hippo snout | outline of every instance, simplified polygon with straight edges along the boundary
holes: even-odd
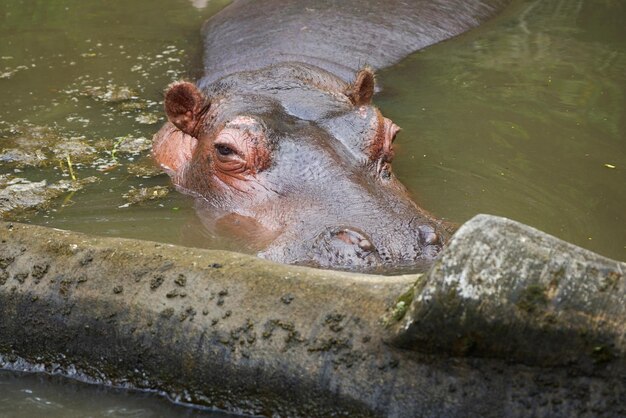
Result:
[[[414,225],[414,221],[398,225],[398,228],[370,233],[355,227],[339,226],[327,226],[310,240],[297,240],[302,234],[291,234],[258,254],[260,257],[276,261],[287,260],[291,263],[326,268],[336,268],[365,271],[373,271],[385,266],[414,267],[421,269],[437,257],[443,248],[445,240],[445,231],[432,224]]]
[[[325,267],[333,265],[339,265],[347,267],[366,267],[380,264],[381,260],[377,250],[372,241],[372,239],[363,232],[353,228],[341,227],[331,227],[326,229],[315,238],[312,247],[312,257],[315,263]]]
[[[383,265],[404,264],[409,264],[419,260],[435,258],[443,248],[443,244],[441,236],[433,225],[423,224],[413,228],[401,228],[397,230],[375,235],[369,235],[362,230],[352,227],[328,227],[314,239],[310,249],[311,263],[324,267],[331,266],[339,266],[350,269],[355,268],[366,269]]]

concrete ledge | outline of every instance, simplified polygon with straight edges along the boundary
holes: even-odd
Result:
[[[562,367],[534,367],[551,365],[512,350],[452,350],[427,327],[425,331],[412,325],[419,319],[417,293],[428,295],[426,284],[454,258],[466,245],[455,236],[446,253],[428,277],[415,275],[393,277],[371,276],[279,265],[245,255],[180,247],[134,240],[100,238],[28,225],[0,223],[0,366],[62,374],[93,382],[157,390],[181,401],[252,414],[283,416],[435,416],[588,416],[625,414],[622,347],[616,344],[607,358],[601,357],[590,369]],[[442,325],[463,330],[468,324],[453,315]],[[487,327],[486,340],[500,341]],[[623,296],[623,283],[618,278],[617,285]],[[625,317],[606,317],[617,323]],[[459,234],[474,234],[463,227]]]

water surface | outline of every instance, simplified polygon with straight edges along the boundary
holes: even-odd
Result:
[[[466,36],[432,47],[379,74],[384,91],[375,98],[377,104],[404,129],[397,142],[395,172],[422,205],[436,215],[460,223],[481,212],[510,217],[607,256],[626,260],[626,120],[625,116],[626,54],[625,3],[608,0],[516,1],[504,15]],[[166,176],[143,178],[131,173],[134,163],[148,164],[147,151],[139,155],[119,154],[120,167],[100,172],[110,161],[111,150],[125,138],[149,138],[164,120],[161,109],[162,90],[171,81],[200,75],[200,23],[227,2],[214,0],[201,10],[184,0],[135,1],[8,1],[0,6],[5,18],[0,22],[0,84],[6,100],[0,103],[0,136],[7,138],[35,127],[53,128],[61,137],[78,139],[98,147],[100,160],[73,169],[79,177],[97,176],[103,180],[59,201],[52,207],[26,219],[31,222],[103,235],[140,238],[213,248],[235,248],[239,245],[201,230],[189,199],[177,193],[151,203],[126,207],[122,195],[133,188],[170,184]],[[30,180],[68,178],[68,166],[60,159],[43,168],[26,168],[20,175]],[[106,94],[126,88],[132,92],[131,100],[108,101]]]
[[[234,415],[176,405],[152,393],[116,389],[95,385],[91,385],[56,376],[42,374],[22,373],[0,370],[0,418],[17,417],[76,418],[157,418],[164,417],[215,418],[234,418]]]
[[[518,1],[502,16],[474,32],[416,54],[380,74],[385,89],[376,101],[404,130],[397,142],[396,172],[422,205],[437,215],[460,223],[479,213],[499,215],[523,222],[568,241],[619,260],[626,260],[626,2],[611,0],[546,0],[542,1]]]

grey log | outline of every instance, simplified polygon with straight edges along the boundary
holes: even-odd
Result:
[[[483,262],[462,257],[476,244],[483,247],[503,229],[511,230],[509,221],[481,217],[461,229],[426,281],[419,275],[389,277],[344,273],[273,264],[250,256],[132,240],[101,238],[29,225],[0,223],[0,367],[64,374],[87,381],[161,391],[176,400],[253,414],[281,416],[386,416],[390,417],[525,416],[617,416],[626,414],[622,340],[603,340],[611,356],[599,356],[589,369],[545,365],[540,355],[528,357],[515,339],[470,350],[453,350],[429,327],[416,328],[417,294],[426,294],[427,286],[449,267],[462,268],[461,262],[477,266]],[[462,334],[469,324],[456,310],[437,322]],[[476,327],[488,340],[499,342],[498,335],[491,336],[490,320],[480,317]],[[624,323],[623,310],[599,311],[585,311],[602,313],[608,322]],[[523,335],[516,321],[532,324],[534,316],[515,315],[505,324]],[[622,276],[609,284],[608,292],[623,298]],[[587,269],[603,258],[587,254],[578,261]],[[523,226],[513,240],[535,242]],[[554,247],[555,239],[539,234],[538,244],[546,240]],[[484,270],[499,275],[507,266]],[[522,257],[517,253],[503,263],[516,262]],[[608,338],[620,327],[606,327]],[[493,234],[480,230],[488,222]],[[475,253],[492,258],[492,252]],[[504,310],[511,303],[503,298]],[[570,256],[580,257],[578,249]]]

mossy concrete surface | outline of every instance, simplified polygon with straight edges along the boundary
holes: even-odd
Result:
[[[413,302],[401,321],[395,324],[390,339],[396,345],[425,352],[446,353],[457,356],[495,357],[531,365],[548,366],[564,366],[589,372],[609,366],[625,372],[626,332],[626,263],[611,260],[565,242],[522,224],[506,219],[483,215],[472,219],[458,230],[445,253],[435,264],[427,276],[414,291]]]
[[[176,400],[243,413],[272,416],[387,416],[391,417],[516,416],[614,416],[626,413],[624,370],[611,367],[620,351],[608,346],[607,360],[601,347],[592,372],[564,367],[540,367],[518,364],[500,356],[473,357],[471,351],[458,352],[431,342],[437,350],[424,350],[414,343],[429,340],[405,336],[415,335],[416,303],[433,277],[459,249],[455,237],[439,263],[428,276],[412,275],[384,277],[280,265],[242,254],[194,249],[143,241],[92,237],[76,233],[14,223],[0,223],[0,367],[58,373],[92,382],[157,390]],[[518,298],[522,315],[537,315],[551,299],[551,294],[526,286],[528,292]],[[440,329],[442,334],[464,329],[462,318],[442,323],[453,330]],[[608,286],[623,286],[618,278]],[[459,303],[459,296],[448,295]]]

